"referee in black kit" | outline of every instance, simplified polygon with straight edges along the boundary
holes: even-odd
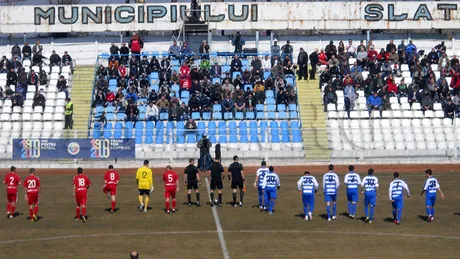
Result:
[[[210,172],[211,178],[210,185],[210,189],[211,207],[215,205],[219,206],[220,207],[222,203],[222,194],[224,175],[224,169],[219,160],[220,159],[215,159],[211,166]],[[214,200],[214,192],[217,188],[218,192],[218,199]]]
[[[239,188],[240,192],[240,199],[239,206],[241,207],[243,206],[244,190],[243,191],[244,186],[245,178],[244,179],[243,165],[238,162],[238,157],[236,154],[233,158],[233,163],[229,166],[228,171],[228,176],[230,181],[231,179],[231,187],[233,191],[233,203],[236,208],[238,204],[236,202],[236,196],[237,188]]]
[[[201,206],[200,203],[200,195],[198,187],[198,184],[201,183],[199,172],[197,168],[194,164],[195,162],[193,158],[189,158],[189,165],[185,168],[184,172],[185,176],[185,180],[184,185],[186,186],[187,190],[188,205],[189,207],[192,205],[191,200],[191,195],[192,189],[194,189],[196,194],[197,203],[195,204],[199,207]]]

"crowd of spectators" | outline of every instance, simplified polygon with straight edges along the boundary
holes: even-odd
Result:
[[[346,45],[341,40],[337,48],[332,41],[323,49],[314,51],[318,54],[318,66],[325,65],[324,71],[320,75],[319,88],[324,87],[324,106],[325,112],[328,104],[333,103],[337,105],[337,96],[336,91],[344,91],[344,108],[348,113],[348,118],[354,107],[354,102],[359,97],[356,90],[363,90],[367,101],[369,116],[373,110],[378,110],[382,115],[382,111],[391,109],[390,97],[397,97],[400,104],[401,97],[406,97],[411,107],[416,102],[421,104],[422,111],[433,110],[433,104],[437,102],[441,103],[447,117],[453,117],[454,112],[460,111],[460,67],[458,58],[454,55],[449,58],[444,41],[437,45],[428,53],[418,49],[412,40],[407,45],[403,39],[397,47],[392,40],[378,52],[371,40],[366,46],[362,40],[358,46],[350,39]]]
[[[46,100],[44,89],[48,84],[48,75],[44,68],[46,66],[53,67],[58,66],[60,71],[63,65],[72,67],[72,59],[66,50],[62,56],[53,51],[49,58],[43,56],[43,47],[38,39],[32,48],[26,41],[22,48],[16,43],[11,50],[11,57],[3,56],[0,62],[0,73],[6,73],[6,82],[4,88],[0,85],[0,100],[11,100],[13,107],[18,106],[22,108],[30,87],[35,87],[34,91],[32,107],[41,106],[44,111]],[[57,84],[57,88],[59,92],[65,92],[67,98],[69,94],[67,88],[67,81],[62,75]],[[25,66],[33,67],[36,66],[39,68],[37,72],[30,68],[28,73]],[[24,64],[27,62],[26,66]]]
[[[248,65],[243,65],[243,56],[229,57],[228,65],[219,64],[217,57],[209,56],[209,46],[205,40],[199,47],[199,53],[193,53],[185,41],[180,47],[175,40],[168,49],[168,54],[161,57],[141,55],[131,49],[134,44],[122,44],[121,49],[113,43],[110,49],[111,56],[106,67],[102,63],[98,68],[93,107],[102,106],[115,106],[114,114],[125,113],[125,121],[168,119],[172,121],[187,121],[195,113],[199,113],[201,117],[205,111],[213,113],[217,103],[222,113],[229,112],[233,115],[237,112],[256,114],[256,105],[265,103],[267,97],[266,92],[273,91],[274,104],[289,104],[297,102],[296,89],[291,80],[286,81],[287,77],[294,77],[296,67],[292,61],[292,46],[287,43],[287,47],[283,46],[284,53],[265,57],[260,60],[258,56],[250,57]],[[116,87],[110,87],[108,82],[116,82]],[[140,41],[136,35],[131,41],[136,39]],[[143,42],[139,45],[142,51]],[[161,114],[167,114],[165,119]],[[224,69],[229,67],[228,72]]]

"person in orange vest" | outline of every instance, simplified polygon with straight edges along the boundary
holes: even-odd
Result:
[[[136,60],[140,60],[140,54],[143,48],[144,44],[144,42],[140,39],[138,34],[134,34],[133,38],[129,41],[128,45],[130,49],[132,56],[136,56]]]

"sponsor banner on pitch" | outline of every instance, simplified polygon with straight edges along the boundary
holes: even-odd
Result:
[[[120,158],[131,159],[135,158],[135,143],[134,139],[50,139],[31,138],[27,139],[13,139],[13,159],[19,160],[32,159],[97,159]]]

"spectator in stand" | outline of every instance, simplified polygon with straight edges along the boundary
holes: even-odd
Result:
[[[188,91],[191,86],[191,77],[190,75],[191,71],[187,60],[185,63],[184,61],[182,65],[180,68],[180,89],[180,93],[183,91]]]
[[[211,76],[214,77],[220,78],[222,74],[222,70],[220,65],[219,67],[218,61],[216,60],[215,59],[214,64],[211,68]]]
[[[459,65],[456,65],[451,69],[452,73],[451,85],[450,85],[453,89],[453,95],[457,95],[458,91],[459,93],[460,85],[460,67],[457,66]],[[457,64],[458,64],[458,62],[456,63]]]
[[[209,49],[210,49],[209,45],[208,45],[206,40],[203,40],[202,44],[199,47],[199,53],[202,54],[209,54]]]
[[[318,49],[316,48],[314,52],[311,53],[309,57],[310,59],[310,64],[312,68],[310,71],[310,79],[312,80],[316,80],[316,73],[317,65],[319,62]]]
[[[404,78],[402,78],[398,86],[398,90],[397,95],[398,99],[398,103],[401,104],[401,100],[400,102],[401,97],[408,97],[408,88]]]
[[[254,58],[251,63],[252,69],[251,74],[252,72],[252,76],[254,79],[257,75],[259,78],[263,78],[262,62],[260,60],[258,56],[254,56]]]
[[[182,44],[180,52],[182,60],[183,59],[188,58],[190,57],[192,53],[189,47],[187,42],[183,42],[183,44]]]
[[[15,95],[11,97],[12,105],[12,107],[18,106],[22,108],[24,103],[24,98],[21,92],[20,91],[16,91]]]
[[[127,62],[129,58],[130,51],[128,47],[127,45],[126,47],[126,43],[122,43],[122,46],[120,48],[120,64],[128,65],[127,64]]]
[[[149,66],[149,62],[147,57],[145,54],[140,62],[139,73],[139,74],[146,73],[146,74],[150,74]]]
[[[447,49],[444,41],[441,42],[441,43],[435,46],[436,51],[438,52],[438,56],[441,57],[442,55],[442,54],[446,53],[446,49]]]
[[[31,60],[31,57],[32,49],[29,45],[26,41],[22,49],[22,60],[27,60],[25,59]]]
[[[329,59],[334,55],[335,56],[337,56],[337,49],[335,45],[334,46],[332,39],[326,47],[325,48],[325,52],[328,60]]]
[[[246,102],[242,95],[240,93],[237,97],[234,106],[235,104],[235,112],[242,112],[244,115],[246,111]]]
[[[174,96],[171,101],[171,103],[169,111],[169,120],[172,121],[178,121],[182,119],[183,115],[183,113],[179,104],[179,102],[176,97],[175,99]]]
[[[347,84],[344,89],[344,100],[345,110],[347,111],[347,115],[350,120],[350,113],[353,109],[354,111],[354,106],[355,100],[357,96],[355,89],[351,84]]]
[[[368,52],[367,54],[368,58],[371,62],[375,62],[373,61],[377,60],[378,54],[379,53],[375,50],[373,46],[371,46],[368,48]]]
[[[35,54],[32,59],[32,63],[31,61],[32,66],[37,66],[41,67],[43,64],[43,60],[45,57],[40,53],[42,52]]]
[[[390,53],[394,50],[396,51],[397,49],[395,44],[394,43],[393,39],[391,39],[389,43],[390,44],[387,44],[386,48],[386,52]]]
[[[307,75],[308,69],[308,56],[307,52],[305,52],[303,48],[300,48],[300,52],[299,52],[297,60],[298,64],[298,72],[299,80],[305,79],[303,80],[308,80],[308,73]]]
[[[234,102],[232,98],[230,93],[228,93],[227,92],[226,97],[222,102],[222,112],[224,113],[229,112],[233,113],[234,109]]]
[[[242,76],[243,84],[253,84],[251,83],[255,80],[254,79],[251,72],[250,72],[248,68],[247,68],[243,71]],[[257,78],[260,79],[260,77]]]
[[[256,85],[254,89],[254,100],[255,104],[264,104],[265,102],[265,97],[266,97],[264,92],[260,87],[260,85]]]
[[[383,110],[382,104],[382,100],[378,94],[378,93],[374,91],[367,99],[368,113],[369,111],[369,117],[371,117],[373,109],[374,110],[378,110],[381,118],[382,116],[382,108]]]
[[[421,108],[423,112],[424,114],[426,110],[433,110],[433,100],[429,91],[424,91],[423,96],[421,102]]]
[[[12,85],[16,86],[18,81],[18,76],[16,72],[15,73],[14,68],[10,68],[10,70],[7,74],[6,79],[7,79],[6,84],[8,86]]]
[[[348,41],[348,46],[346,47],[346,51],[349,57],[357,58],[356,57],[356,47],[354,45],[352,40],[350,38]]]
[[[438,54],[435,49],[436,48],[432,48],[431,52],[428,55],[428,60],[431,66],[431,64],[438,64],[439,58]]]
[[[277,76],[284,77],[284,67],[278,62],[277,64],[272,67],[271,72],[272,76]]]
[[[393,76],[393,74],[390,74],[388,78],[386,84],[387,82],[387,87],[388,91],[390,94],[390,96],[397,96],[398,94],[398,87]]]
[[[106,77],[108,74],[108,72],[106,68],[102,65],[100,65],[97,70],[96,73],[98,76],[102,76]]]
[[[272,67],[272,63],[268,55],[267,54],[262,62],[262,68],[264,72],[270,72],[270,71]]]
[[[449,118],[453,119],[455,114],[457,110],[457,108],[455,104],[451,102],[453,101],[449,98],[443,108],[444,112],[444,116],[445,118]]]
[[[131,54],[136,57],[136,60],[139,61],[140,59],[140,54],[144,46],[144,43],[142,39],[140,39],[138,34],[136,32],[133,37],[129,42],[128,45],[131,51]]]
[[[341,42],[340,40],[338,48],[338,53],[342,52],[343,54],[345,51],[345,46],[342,40]]]
[[[273,84],[275,89],[278,91],[279,89],[284,87],[285,86],[285,82],[283,78],[281,78],[278,74],[275,79]],[[260,90],[263,91],[263,89]]]
[[[324,71],[321,73],[319,83],[319,89],[323,89],[321,88],[324,83],[327,83],[331,81],[332,79],[332,74],[330,72],[328,67],[326,67]]]
[[[118,75],[118,72],[119,64],[115,56],[112,56],[112,57],[109,63],[108,68],[108,72],[110,76],[113,75]]]
[[[409,42],[409,45],[407,45],[406,50],[407,55],[411,58],[413,57],[411,56],[416,56],[417,54],[417,48],[411,39]]]
[[[327,65],[328,61],[328,59],[323,49],[322,48],[319,54],[318,53],[318,58],[320,65]]]
[[[443,53],[439,59],[438,64],[438,70],[442,72],[440,73],[445,75],[449,72],[450,68],[450,62],[448,57],[446,53]]]
[[[116,45],[113,43],[112,43],[110,48],[109,51],[111,55],[110,60],[111,60],[114,56],[116,60],[119,60],[120,48]]]
[[[166,96],[162,95],[164,96],[161,96],[160,100],[157,101],[157,105],[159,109],[160,113],[168,113],[170,107],[170,103],[166,98]]]
[[[277,104],[283,104],[287,105],[288,103],[288,97],[287,93],[284,89],[283,87],[280,87],[276,97]]]
[[[31,70],[29,76],[28,75],[28,80],[27,84],[30,85],[34,85],[35,87],[35,92],[38,91],[38,87],[39,81],[38,77],[34,70]],[[26,91],[27,93],[27,90]]]
[[[73,69],[72,59],[70,55],[69,55],[67,51],[64,51],[64,55],[62,57],[61,64],[64,66],[70,66],[71,70]]]
[[[105,99],[106,97],[106,105],[114,106],[115,102],[115,95],[112,91],[108,91],[106,94]]]
[[[173,41],[173,43],[169,48],[168,52],[169,54],[169,58],[173,57],[177,59],[180,59],[180,56],[181,48],[177,45],[177,41]]]
[[[290,46],[290,40],[287,40],[285,45],[283,45],[281,49],[282,53],[281,55],[282,60],[283,58],[284,60],[287,55],[291,61],[293,58],[293,48],[291,44]]]
[[[17,42],[12,48],[11,52],[11,56],[13,57],[17,57],[17,58],[21,59],[21,49],[18,45]]]
[[[188,102],[188,106],[190,110],[190,112],[200,112],[200,100],[198,99],[196,94],[195,93],[191,95],[191,97]]]
[[[362,67],[367,67],[368,53],[366,52],[364,47],[361,47],[358,52],[357,57],[358,65]]]
[[[158,121],[159,111],[158,107],[154,104],[156,103],[152,101],[150,101],[148,106],[146,107],[145,120],[148,121],[152,121],[156,122]]]
[[[401,43],[398,45],[397,50],[398,54],[401,55],[404,51],[405,53],[406,49],[405,40],[401,40]]]
[[[98,91],[100,90],[104,92],[106,92],[108,88],[108,82],[106,78],[100,74],[99,79],[96,84],[96,87]]]
[[[185,132],[185,134],[190,134],[197,135],[197,127],[196,123],[192,118],[188,119],[184,126]]]
[[[149,75],[152,72],[159,72],[161,68],[161,67],[160,63],[156,57],[157,56],[152,56],[152,57],[149,64]]]
[[[155,89],[152,89],[152,90],[149,95],[148,97],[148,101],[149,103],[152,102],[156,104],[157,100],[158,102],[159,97]]]
[[[126,68],[124,64],[121,64],[118,69],[118,77],[123,79],[127,79],[128,77],[127,69]]]
[[[206,56],[203,56],[201,60],[200,66],[200,73],[205,76],[209,76],[210,72],[210,63]]]
[[[271,47],[271,56],[273,57],[277,56],[280,57],[281,48],[280,47],[277,43],[277,42],[276,38],[273,42],[273,45]]]
[[[136,93],[137,92],[134,92],[133,88],[129,88],[129,91],[127,95],[126,96],[126,100],[128,103],[129,104],[133,104],[137,103],[138,97]]]
[[[6,56],[3,56],[1,61],[0,62],[0,73],[7,73],[8,71],[9,62],[10,62],[7,58]]]
[[[18,57],[13,57],[11,61],[9,62],[7,66],[8,70],[10,70],[10,68],[13,68],[15,72],[17,72],[22,68],[22,64],[21,63],[17,58]]]
[[[58,80],[56,86],[56,87],[58,90],[58,92],[64,92],[67,98],[69,97],[69,93],[67,87],[67,81],[64,76],[61,75]]]
[[[244,85],[243,81],[240,75],[237,75],[235,79],[233,81],[233,86],[238,87],[243,87]]]
[[[372,46],[372,49],[374,49],[374,45],[372,41],[373,40],[369,40],[367,49],[370,49]]]
[[[136,79],[135,75],[131,75],[131,76],[128,81],[128,87],[132,88],[136,88],[136,92],[137,92],[137,88],[139,84],[138,80]]]
[[[54,49],[52,52],[52,54],[49,59],[50,63],[50,68],[54,66],[56,66],[60,67],[61,65],[61,60],[62,60],[60,56],[57,54],[56,53]]]
[[[102,106],[106,107],[106,98],[104,92],[100,90],[95,97],[95,99],[93,103],[93,107]]]
[[[36,40],[36,44],[33,46],[32,51],[33,49],[33,54],[34,56],[38,54],[41,56],[42,55],[43,47],[40,42],[40,40]]]
[[[337,104],[338,98],[336,93],[332,87],[326,87],[326,91],[324,95],[324,112],[326,112],[328,111],[327,107],[329,103],[335,104],[335,110],[337,110]]]
[[[274,56],[271,62],[272,63],[272,67],[277,65],[281,63],[281,61],[278,56]]]
[[[25,68],[21,68],[21,69],[18,74],[18,85],[22,85],[20,86],[25,87],[27,84],[28,80],[28,76],[26,72],[25,73]],[[47,84],[47,81],[44,83]],[[47,73],[45,72],[44,72],[45,74]],[[42,71],[41,73],[43,73]],[[46,76],[45,77],[46,79]]]
[[[150,86],[149,80],[145,72],[141,76],[139,83],[140,91],[140,95],[143,97],[147,97],[149,93],[148,94]]]
[[[139,109],[138,109],[136,104],[134,103],[130,103],[126,110],[126,121],[131,121],[136,122],[138,118],[139,113]]]
[[[43,89],[41,89],[35,93],[33,99],[32,109],[35,109],[36,106],[41,106],[42,108],[42,112],[45,108],[46,98],[45,98]]]
[[[125,95],[123,93],[121,88],[119,88],[115,97],[117,107],[120,103],[123,107],[125,104]]]
[[[233,79],[233,73],[236,72],[242,72],[242,63],[238,56],[236,54],[231,62],[230,67],[230,75]]]
[[[224,82],[222,86],[222,90],[226,93],[228,93],[232,96],[235,91],[235,86],[232,84],[231,84],[229,79],[224,79]]]

